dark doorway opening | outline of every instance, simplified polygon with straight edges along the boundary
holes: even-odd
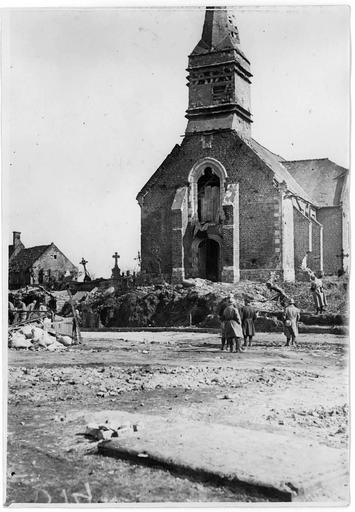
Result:
[[[208,238],[199,243],[199,275],[201,278],[210,280],[215,282],[220,280],[219,272],[219,268],[220,248],[218,242],[212,239]]]
[[[44,282],[44,273],[43,269],[40,269],[38,273],[38,282],[39,284],[43,284]]]

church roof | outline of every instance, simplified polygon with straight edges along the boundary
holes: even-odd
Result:
[[[267,166],[274,172],[276,180],[279,182],[286,182],[288,189],[294,194],[302,198],[309,203],[317,205],[311,195],[306,192],[304,188],[309,188],[301,186],[299,182],[293,177],[285,166],[285,162],[280,156],[273,153],[253,139],[243,137],[243,141],[256,153],[258,157],[262,159]]]
[[[47,245],[35,246],[34,247],[23,249],[17,254],[11,262],[11,267],[16,267],[19,271],[24,270],[28,270],[36,261],[51,245],[51,244]]]
[[[348,174],[348,170],[338,165],[327,158],[313,159],[293,161],[284,161],[283,164],[296,181],[301,184],[308,192],[310,196],[317,205],[321,207],[332,206],[338,206],[342,201],[342,194]]]

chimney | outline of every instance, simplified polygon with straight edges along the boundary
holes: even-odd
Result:
[[[13,243],[14,247],[18,246],[21,242],[21,232],[13,231]]]

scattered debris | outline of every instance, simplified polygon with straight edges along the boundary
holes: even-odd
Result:
[[[131,434],[137,432],[142,428],[141,424],[137,423],[124,422],[124,423],[114,426],[106,424],[87,424],[85,431],[85,435],[97,441],[106,440],[113,438]]]
[[[20,326],[17,330],[12,328],[9,332],[8,347],[14,349],[38,350],[59,351],[63,350],[68,346],[72,345],[73,341],[70,336],[56,335],[47,329],[43,322],[39,323]],[[41,324],[41,328],[37,326]]]

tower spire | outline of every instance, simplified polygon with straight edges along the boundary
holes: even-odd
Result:
[[[252,76],[250,72],[250,63],[241,50],[239,34],[235,18],[225,7],[207,7],[204,22],[201,39],[189,57],[188,77],[189,97],[189,105],[186,116],[189,120],[186,132],[193,132],[208,131],[216,129],[233,129],[246,136],[250,136],[251,115],[250,110],[250,80]]]
[[[238,30],[236,24],[236,22],[233,16],[227,12],[226,7],[207,7],[206,10],[202,36],[201,40],[195,49],[193,53],[201,47],[206,50],[223,49],[231,47],[237,47],[240,43]]]

